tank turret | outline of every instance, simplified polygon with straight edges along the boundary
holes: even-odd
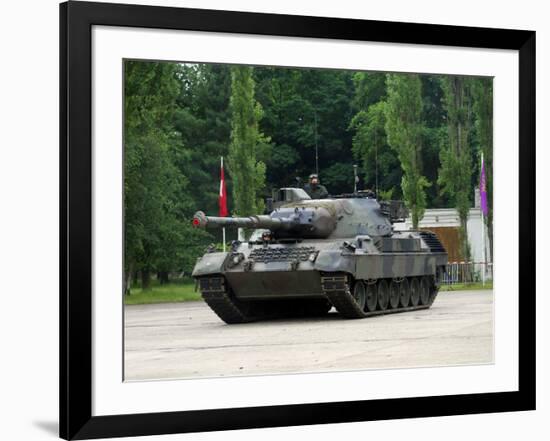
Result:
[[[392,236],[392,222],[400,220],[408,214],[401,201],[391,201],[379,203],[376,199],[352,194],[334,198],[321,200],[304,199],[282,205],[266,215],[255,215],[247,217],[218,217],[206,216],[201,210],[195,214],[193,220],[193,226],[200,228],[217,228],[226,227],[260,229],[266,229],[271,230],[275,238],[337,238],[352,237],[356,235],[383,236]]]

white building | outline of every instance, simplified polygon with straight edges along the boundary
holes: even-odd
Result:
[[[457,237],[460,224],[457,210],[453,208],[447,208],[445,209],[427,209],[422,220],[419,222],[419,228],[424,229],[432,229],[448,249],[450,262],[458,259],[459,250],[454,250],[452,236]],[[489,241],[487,229],[482,227],[481,212],[480,208],[471,208],[469,214],[467,226],[469,243],[471,251],[471,260],[474,262],[492,262],[490,254]],[[393,224],[396,230],[406,230],[412,228],[412,222],[410,216],[405,222]],[[485,241],[482,240],[482,230],[484,231],[485,237]],[[485,245],[486,255],[484,260],[483,249]]]

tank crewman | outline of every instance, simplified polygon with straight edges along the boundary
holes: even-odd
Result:
[[[328,197],[328,192],[325,186],[321,185],[319,178],[317,174],[311,174],[309,177],[309,181],[304,187],[304,189],[312,199],[322,199]]]

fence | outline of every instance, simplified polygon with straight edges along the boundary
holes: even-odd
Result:
[[[489,262],[451,262],[446,266],[446,270],[441,279],[441,283],[446,285],[472,283],[479,283],[483,282],[483,275],[485,275],[484,281],[492,281],[493,277],[493,263]]]

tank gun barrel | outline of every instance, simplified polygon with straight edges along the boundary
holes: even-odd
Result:
[[[300,204],[280,207],[268,215],[254,215],[246,217],[220,217],[208,216],[202,211],[195,213],[192,223],[196,228],[220,228],[225,227],[255,229],[264,229],[272,231],[275,239],[292,238],[326,238],[334,231],[337,221],[337,217],[331,210],[332,203],[325,202],[319,205]]]
[[[273,218],[268,215],[255,215],[247,217],[226,217],[206,216],[204,212],[199,211],[194,215],[192,223],[194,227],[201,228],[220,228],[224,227],[237,228],[266,229],[275,230],[283,230],[292,228],[297,222],[292,218]]]

